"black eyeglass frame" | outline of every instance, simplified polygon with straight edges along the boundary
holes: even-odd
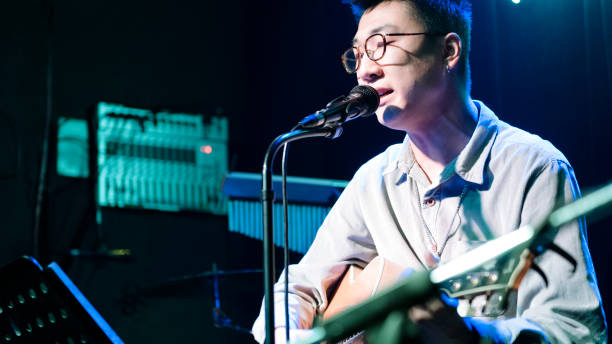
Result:
[[[386,52],[387,42],[385,37],[390,36],[414,36],[418,35],[437,36],[441,36],[445,34],[438,32],[420,32],[418,33],[376,33],[371,35],[365,40],[363,45],[366,56],[372,61],[378,61],[383,58]],[[360,62],[363,54],[358,46],[353,46],[344,51],[341,57],[342,63],[345,70],[348,74],[356,73],[360,66]],[[373,58],[368,52],[366,48],[368,40],[376,36],[381,36],[383,43],[383,51],[379,58]],[[357,50],[356,61],[356,66],[352,72],[347,66],[346,59],[346,54],[350,51],[354,51],[352,50]]]

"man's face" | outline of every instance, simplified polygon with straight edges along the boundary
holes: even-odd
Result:
[[[444,63],[442,38],[436,36],[416,35],[414,36],[386,36],[387,45],[384,57],[374,62],[364,55],[357,71],[358,84],[373,86],[380,94],[380,105],[376,112],[378,121],[389,128],[408,131],[414,130],[428,121],[434,120],[443,92],[446,67]],[[368,37],[375,33],[419,33],[427,31],[416,17],[414,9],[407,2],[391,1],[382,3],[362,16],[354,40],[354,45],[364,52],[363,44]]]

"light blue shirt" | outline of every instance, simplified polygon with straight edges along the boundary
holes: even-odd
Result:
[[[572,168],[565,157],[551,143],[501,121],[484,104],[475,101],[480,113],[474,133],[458,157],[445,168],[438,184],[432,185],[413,158],[408,136],[403,143],[392,146],[363,165],[356,173],[324,221],[310,249],[299,263],[290,267],[290,328],[310,328],[316,314],[325,310],[328,303],[328,291],[342,275],[348,262],[363,265],[378,256],[414,270],[431,269],[438,263],[446,262],[487,241],[508,233],[526,224],[535,224],[546,216],[558,205],[568,203],[581,196]],[[545,252],[535,260],[548,277],[548,287],[537,273],[529,271],[521,283],[516,300],[503,317],[496,319],[485,319],[507,343],[514,341],[523,329],[541,333],[552,343],[598,343],[607,341],[607,331],[600,297],[586,239],[586,224],[582,221],[575,221],[559,229],[553,242],[572,255],[578,263],[576,271],[572,272],[572,265],[553,252]],[[284,284],[280,282],[275,285],[275,325],[284,326]],[[263,308],[253,327],[254,338],[261,342],[265,338]]]

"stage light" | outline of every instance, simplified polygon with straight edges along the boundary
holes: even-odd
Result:
[[[511,1],[515,4],[519,4],[521,0],[513,0]]]

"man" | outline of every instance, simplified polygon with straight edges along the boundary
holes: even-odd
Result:
[[[470,36],[471,8],[466,0],[381,0],[353,3],[360,20],[352,47],[342,56],[346,71],[356,72],[358,83],[374,87],[380,95],[380,105],[376,112],[378,122],[390,128],[407,132],[406,138],[401,145],[394,145],[362,166],[357,172],[325,220],[312,246],[300,263],[290,268],[290,327],[296,339],[312,326],[313,318],[326,310],[333,290],[349,262],[363,266],[377,257],[403,268],[419,270],[433,268],[458,256],[486,241],[506,234],[526,224],[535,224],[559,204],[568,203],[579,197],[579,190],[571,167],[564,156],[548,142],[502,122],[482,103],[471,99],[468,57]],[[607,332],[595,276],[586,243],[584,222],[576,221],[559,229],[553,242],[576,258],[577,267],[574,273],[571,265],[554,253],[546,252],[535,260],[548,277],[548,286],[533,270],[527,273],[519,289],[517,298],[506,313],[496,319],[466,319],[465,324],[457,315],[449,316],[446,306],[420,305],[421,315],[411,315],[420,324],[424,319],[435,326],[422,338],[431,342],[473,342],[478,337],[488,337],[498,342],[535,342],[586,343],[607,341]],[[276,342],[284,341],[283,285],[279,283],[275,289]],[[265,339],[263,309],[252,330],[259,342]]]

